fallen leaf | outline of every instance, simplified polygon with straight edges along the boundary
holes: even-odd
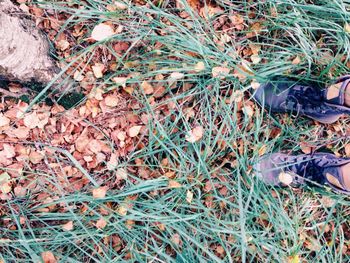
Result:
[[[23,139],[27,138],[28,134],[29,136],[30,129],[27,127],[18,127],[18,128],[11,131],[11,134],[19,139]]]
[[[117,1],[114,1],[114,4],[118,10],[124,10],[128,9],[128,7],[125,3]]]
[[[300,64],[301,60],[299,56],[297,56],[292,60],[292,64],[295,65]]]
[[[103,76],[103,71],[105,67],[104,65],[100,63],[96,63],[96,64],[92,66],[92,70],[94,74],[95,77],[98,78],[102,78]]]
[[[122,205],[118,206],[118,207],[116,211],[119,215],[125,216],[127,213],[128,209],[126,205]]]
[[[62,224],[62,229],[65,231],[69,231],[73,230],[74,227],[73,222],[74,221],[68,221],[68,222],[63,225]]]
[[[255,90],[259,88],[261,85],[260,83],[255,80],[254,79],[251,83],[251,87]]]
[[[10,119],[5,116],[4,117],[1,113],[0,118],[0,127],[3,127],[9,125],[10,121]]]
[[[77,70],[74,72],[73,78],[75,78],[73,79],[79,82],[83,80],[84,78],[84,77],[83,73]]]
[[[243,113],[250,118],[254,115],[254,111],[252,107],[250,106],[244,106],[242,109]]]
[[[143,126],[138,125],[136,126],[131,126],[133,127],[129,128],[128,133],[129,137],[131,137],[131,138],[135,137],[139,134],[142,127]]]
[[[279,181],[284,185],[286,186],[290,185],[293,181],[293,176],[290,174],[285,172],[281,172],[278,177]]]
[[[174,180],[169,180],[168,185],[169,188],[181,188],[182,186],[183,185],[178,182]]]
[[[107,169],[109,170],[113,170],[117,168],[118,162],[118,158],[116,154],[117,153],[112,153],[110,159],[107,163],[106,166],[107,164]]]
[[[261,57],[257,54],[253,54],[250,58],[251,58],[253,64],[257,64],[261,61]]]
[[[16,197],[25,197],[27,192],[26,188],[23,187],[19,185],[14,188],[14,192]]]
[[[119,100],[118,96],[114,95],[107,95],[109,96],[105,97],[104,101],[106,105],[106,106],[111,107],[115,107],[119,105]]]
[[[143,81],[141,85],[141,87],[146,95],[148,95],[153,94],[154,90],[151,84],[150,85],[147,81]]]
[[[349,23],[345,23],[344,28],[345,32],[350,33],[350,24]]]
[[[215,78],[223,79],[229,75],[230,71],[230,69],[226,67],[213,67],[212,70],[212,76]]]
[[[75,141],[75,146],[77,150],[78,151],[82,153],[82,152],[86,151],[86,147],[88,146],[89,142],[89,138],[85,135],[80,135]]]
[[[93,189],[92,194],[93,194],[93,198],[98,199],[103,198],[105,197],[107,192],[107,188],[105,187],[101,187]]]
[[[42,252],[41,255],[42,259],[44,263],[57,263],[57,261],[54,255],[51,251],[44,251],[46,252]]]
[[[193,193],[192,192],[188,190],[186,194],[186,200],[188,203],[192,203],[193,197]]]
[[[36,113],[34,112],[30,114],[28,114],[26,115],[23,120],[24,121],[24,125],[29,128],[32,129],[36,127],[38,126],[36,125],[38,125],[40,121]]]
[[[126,87],[126,83],[128,79],[128,77],[114,77],[112,80],[118,85],[122,86],[124,88]]]
[[[114,30],[112,26],[104,23],[103,23],[96,25],[91,33],[91,37],[93,40],[100,41],[104,40],[114,35],[115,34]]]
[[[291,263],[300,263],[300,259],[298,255],[295,255],[288,257],[288,261],[286,262]]]
[[[116,175],[117,179],[121,180],[125,180],[129,177],[128,176],[127,172],[125,168],[120,168],[116,171]]]
[[[174,234],[171,238],[171,242],[175,244],[176,245],[180,245],[181,240],[180,235],[176,233],[177,234]]]
[[[99,221],[98,219],[95,225],[97,228],[102,229],[106,227],[107,223],[107,222],[104,218],[100,218]]]
[[[38,164],[39,163],[43,160],[44,156],[40,153],[35,151],[32,151],[29,155],[29,161],[34,164]]]
[[[10,159],[11,158],[15,157],[16,155],[15,151],[14,146],[10,145],[6,143],[4,144],[3,145],[3,152],[5,155],[5,157]]]
[[[170,79],[174,80],[178,80],[184,78],[185,75],[183,73],[177,72],[172,72],[170,75]]]
[[[197,63],[194,68],[195,71],[198,72],[204,71],[206,67],[205,66],[204,62],[201,61]]]
[[[0,182],[0,191],[5,194],[9,193],[10,191],[11,193],[12,188],[11,184],[8,180],[8,182]]]
[[[58,40],[57,47],[58,49],[62,51],[63,51],[69,48],[69,46],[70,46],[68,41],[64,39],[63,39],[59,41]]]
[[[197,126],[190,131],[188,133],[185,137],[186,141],[193,143],[199,141],[203,136],[204,131],[202,126]]]
[[[259,156],[262,156],[266,153],[267,147],[265,144],[263,145],[259,148],[258,153]]]

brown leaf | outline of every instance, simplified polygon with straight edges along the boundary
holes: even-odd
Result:
[[[103,76],[103,71],[105,67],[104,65],[100,63],[96,63],[96,64],[92,66],[92,70],[95,77],[98,78],[102,78]]]
[[[98,219],[95,225],[97,228],[102,229],[106,227],[107,223],[107,222],[104,218],[100,218],[99,221]]]
[[[3,145],[3,149],[4,147],[3,151],[5,155],[5,157],[10,159],[11,158],[15,157],[16,155],[14,146],[10,145],[6,143],[4,144]]]
[[[151,84],[150,85],[147,81],[143,81],[141,85],[141,87],[146,95],[148,95],[153,94],[154,90]]]
[[[24,117],[24,125],[29,128],[32,129],[36,127],[38,126],[36,125],[38,125],[40,121],[36,113],[34,112],[30,114],[29,114]]]
[[[204,131],[202,126],[197,126],[190,131],[188,133],[185,137],[186,141],[193,143],[199,141],[203,136]]]
[[[33,163],[33,164],[37,164],[41,162],[42,161],[44,157],[41,153],[34,151],[32,151],[29,155],[29,161]]]
[[[44,251],[46,252],[42,252],[41,255],[42,259],[44,263],[57,263],[57,261],[54,255],[51,251]]]
[[[101,187],[93,189],[92,194],[93,194],[93,198],[98,199],[103,198],[105,197],[107,192],[107,188],[105,187]]]
[[[301,60],[299,56],[297,56],[292,60],[292,64],[295,65],[300,64]]]
[[[112,80],[118,85],[119,85],[125,88],[126,87],[126,83],[128,79],[128,77],[114,77]]]
[[[174,180],[169,180],[168,185],[169,188],[181,188],[182,186],[183,185],[178,182]]]
[[[138,125],[137,126],[133,126],[129,128],[128,133],[129,137],[131,137],[131,138],[135,137],[139,134],[142,127],[143,126]]]
[[[10,121],[10,119],[5,116],[4,117],[1,113],[0,118],[0,127],[3,127],[9,125]]]
[[[223,79],[229,75],[230,71],[230,69],[226,67],[213,67],[212,70],[212,76],[215,78]]]
[[[118,96],[114,95],[107,95],[109,96],[105,97],[104,101],[106,105],[106,106],[110,107],[114,107],[118,106],[119,102],[119,100]]]

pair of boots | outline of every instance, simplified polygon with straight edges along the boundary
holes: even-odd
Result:
[[[327,88],[321,89],[313,85],[306,85],[286,79],[264,84],[259,87],[254,94],[254,97],[260,105],[272,112],[287,113],[293,113],[299,116],[305,116],[326,124],[333,123],[341,116],[345,114],[350,114],[350,108],[348,102],[350,95],[347,95],[346,90],[350,91],[350,74],[341,78],[333,85]],[[339,158],[332,154],[324,153],[303,154],[294,156],[281,153],[273,153],[261,157],[254,166],[255,174],[266,183],[275,186],[284,186],[289,185],[293,187],[297,187],[310,183],[315,183],[329,186],[339,193],[350,194],[350,158]]]

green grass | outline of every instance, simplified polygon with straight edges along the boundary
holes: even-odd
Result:
[[[286,262],[297,255],[306,262],[348,262],[350,257],[341,250],[349,244],[349,199],[335,195],[326,189],[307,188],[302,190],[274,189],[266,186],[253,176],[252,166],[258,158],[261,147],[266,147],[266,152],[282,151],[300,152],[300,140],[343,154],[343,147],[347,142],[344,131],[350,127],[346,119],[339,122],[340,130],[336,131],[333,126],[314,126],[313,122],[303,118],[290,118],[285,115],[270,116],[252,103],[253,116],[244,115],[236,101],[227,102],[233,91],[245,91],[244,106],[250,103],[250,83],[254,79],[260,82],[272,77],[292,76],[299,80],[315,81],[322,85],[348,71],[346,64],[349,58],[349,34],[344,31],[345,22],[350,22],[349,3],[339,0],[317,1],[313,4],[303,0],[232,1],[217,2],[226,14],[238,13],[244,17],[245,30],[232,32],[232,40],[220,47],[213,39],[220,38],[221,31],[213,28],[221,13],[207,20],[201,18],[185,3],[185,9],[189,14],[189,19],[181,19],[173,1],[150,2],[148,7],[131,5],[129,14],[124,11],[108,12],[105,7],[113,1],[83,1],[70,1],[77,4],[68,7],[62,2],[48,3],[42,7],[73,14],[61,30],[70,30],[75,24],[84,23],[87,38],[95,24],[108,20],[125,27],[123,32],[104,42],[92,44],[82,40],[73,55],[92,59],[97,49],[102,47],[113,54],[111,41],[129,41],[132,45],[123,57],[116,56],[117,70],[107,75],[100,82],[108,90],[117,88],[111,79],[115,76],[134,74],[127,82],[137,84],[152,79],[152,83],[161,82],[167,92],[166,97],[152,105],[140,89],[135,89],[134,95],[144,107],[136,113],[146,113],[153,117],[148,126],[148,144],[119,162],[120,167],[132,168],[136,173],[130,172],[123,188],[111,190],[104,199],[92,199],[89,189],[69,194],[62,191],[57,200],[44,204],[31,202],[37,196],[27,196],[25,200],[16,198],[2,203],[10,213],[2,216],[2,220],[11,219],[15,229],[0,226],[0,257],[6,262],[39,262],[41,252],[50,250],[63,262]],[[240,50],[253,44],[262,46],[259,56],[263,59],[257,65],[249,63],[252,74],[242,83],[232,74],[222,81],[212,77],[211,68],[224,65],[238,71],[243,59],[250,60]],[[203,140],[192,144],[185,140],[186,133],[196,125],[204,126]],[[167,76],[173,72],[185,73],[185,78],[172,84],[166,80],[153,80],[159,74]],[[175,180],[182,184],[181,188],[169,189],[167,178],[160,174],[166,171],[175,171]],[[262,24],[262,29],[256,37],[245,37],[255,22]],[[157,178],[145,180],[137,174],[143,169],[155,172]],[[101,216],[108,222],[103,231],[93,225]],[[48,212],[38,212],[38,209],[60,204],[66,207]],[[41,175],[60,188],[55,173]],[[74,230],[66,232],[60,226],[70,220],[74,221]],[[207,69],[199,73],[192,70],[199,61],[203,61]],[[130,206],[125,217],[116,212],[122,204]],[[185,201],[188,190],[194,195],[191,203]],[[298,65],[291,62],[297,55],[302,60]],[[194,109],[195,115],[189,118],[185,112]],[[28,218],[25,224],[18,223],[21,216]],[[101,208],[108,211],[108,215],[101,215]],[[278,136],[271,134],[274,129],[280,131]],[[97,182],[99,174],[90,174]],[[327,198],[334,200],[333,204],[326,204]],[[218,254],[218,245],[223,248],[222,254]],[[173,240],[178,234],[181,241]],[[166,157],[169,163],[161,164]],[[136,61],[132,67],[125,66]],[[192,84],[188,90],[183,86]],[[168,110],[169,103],[175,106]],[[197,54],[192,57],[188,52]]]

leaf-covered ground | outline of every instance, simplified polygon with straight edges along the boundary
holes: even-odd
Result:
[[[313,82],[320,86],[328,85],[337,77],[349,72],[350,4],[342,0],[307,1],[303,0],[227,1],[117,1],[77,0],[33,3],[25,0],[17,0],[21,7],[49,37],[63,75],[75,82],[72,87],[64,84],[55,91],[48,88],[24,101],[4,97],[0,105],[0,200],[0,262],[203,262],[346,262],[350,260],[349,201],[345,196],[337,196],[325,188],[275,189],[265,186],[254,175],[252,168],[258,157],[268,152],[281,151],[292,153],[319,151],[333,152],[339,156],[350,156],[348,135],[350,131],[349,118],[345,117],[332,125],[323,125],[304,118],[285,115],[270,115],[256,104],[250,96],[260,84],[271,78],[292,77],[299,81]],[[7,89],[13,92],[21,91],[17,83],[9,83]],[[73,91],[85,96],[68,95]],[[67,111],[68,104],[76,104]],[[42,102],[43,95],[49,98]]]

